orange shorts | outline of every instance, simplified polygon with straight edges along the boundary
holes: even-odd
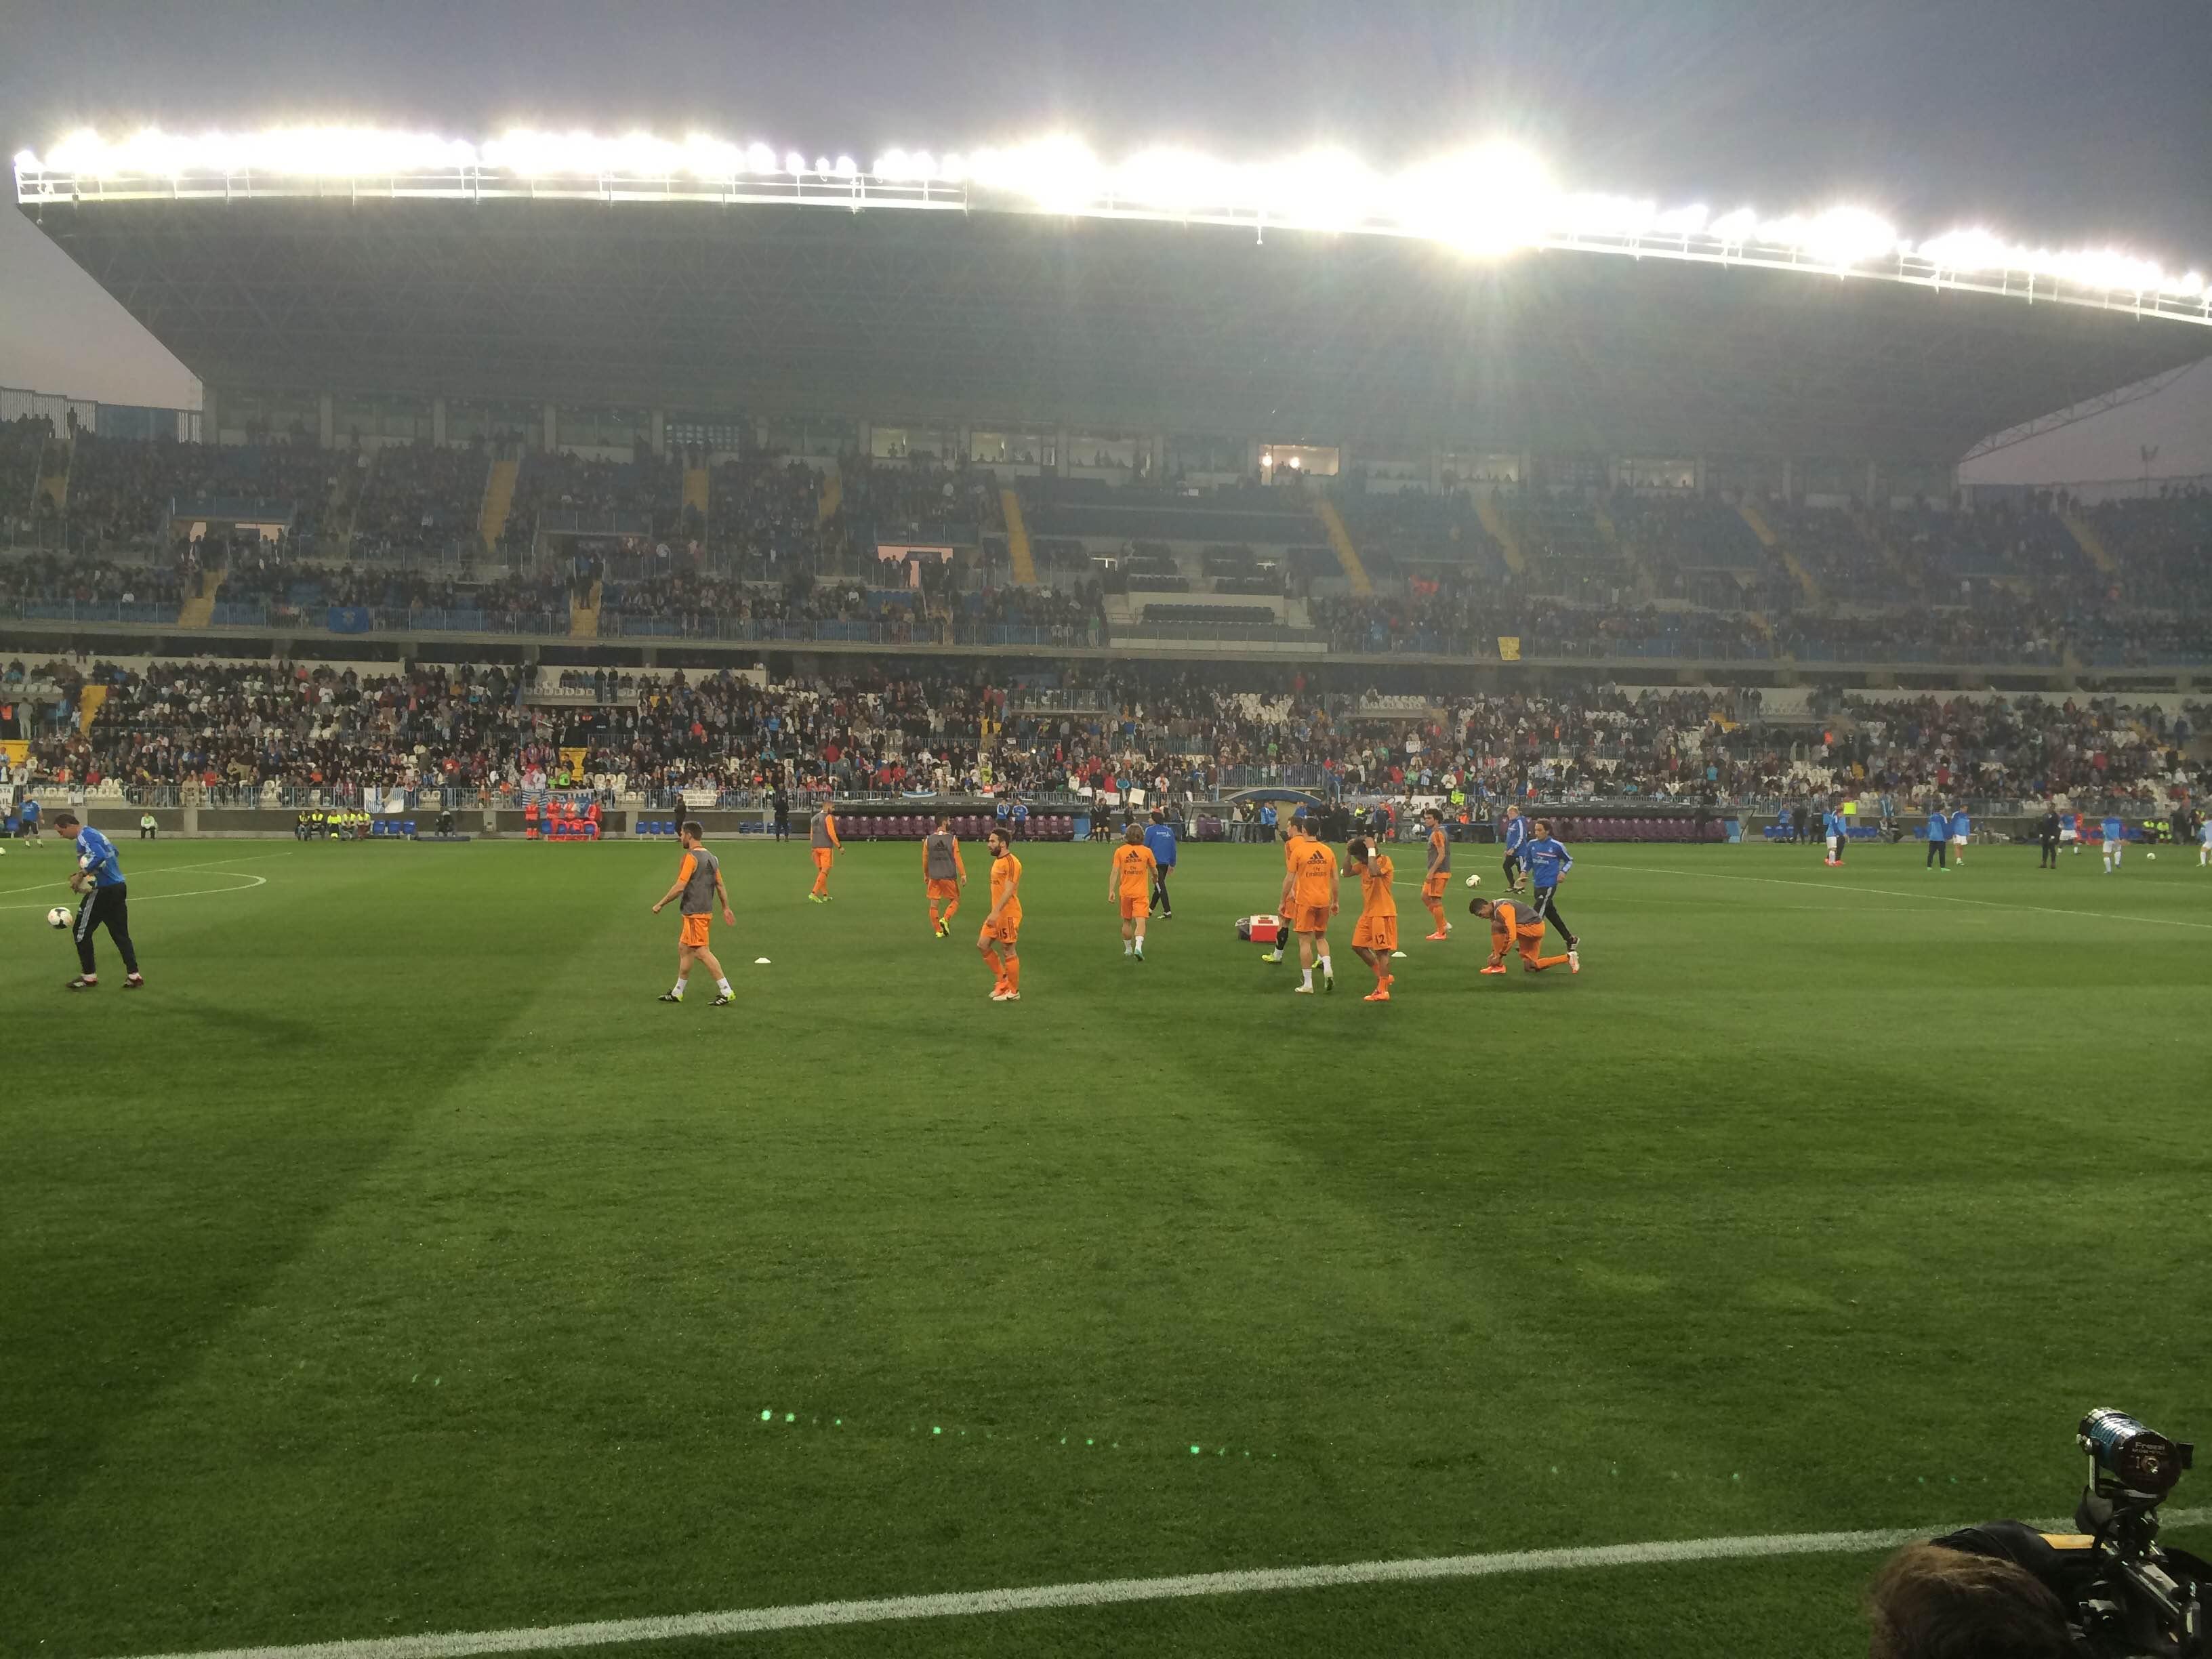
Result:
[[[1297,907],[1292,924],[1294,932],[1306,933],[1319,933],[1326,931],[1331,915],[1330,908],[1327,904],[1311,905],[1301,903]]]
[[[926,878],[927,897],[931,900],[954,900],[957,898],[960,890],[957,880]]]
[[[830,867],[834,856],[834,849],[824,848],[812,848],[813,861],[817,870],[826,870]]]
[[[1149,894],[1132,895],[1125,891],[1119,895],[1120,912],[1122,921],[1133,920],[1148,915],[1150,908]]]
[[[981,930],[982,939],[1010,947],[1018,945],[1021,916],[1018,914],[1004,915],[996,921],[986,921]]]
[[[683,947],[704,948],[709,944],[710,915],[683,915],[679,942]]]
[[[1441,898],[1444,894],[1448,884],[1449,872],[1441,872],[1425,878],[1420,890],[1424,898]]]
[[[1363,916],[1356,925],[1353,938],[1353,946],[1384,951],[1396,951],[1398,942],[1397,934],[1398,919],[1395,915],[1377,917]]]

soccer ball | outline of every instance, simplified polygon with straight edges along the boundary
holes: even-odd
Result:
[[[2156,856],[2154,851],[2145,854],[2147,860],[2154,861]]]
[[[66,908],[56,906],[46,913],[46,920],[49,926],[58,930],[66,928],[71,924],[71,914]]]
[[[1479,872],[1473,872],[1468,875],[1464,884],[1470,889],[1476,887],[1480,884],[1481,877]]]

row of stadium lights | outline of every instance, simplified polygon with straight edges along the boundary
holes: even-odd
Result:
[[[696,136],[682,140],[518,130],[478,144],[418,134],[350,127],[309,127],[182,138],[150,129],[112,143],[88,130],[69,136],[43,157],[27,149],[15,155],[16,173],[113,180],[202,177],[369,178],[408,174],[502,174],[522,179],[782,179],[861,190],[870,185],[969,190],[1018,198],[1044,212],[1249,219],[1291,228],[1410,234],[1488,256],[1557,240],[1644,240],[1784,248],[1819,266],[1844,270],[1914,262],[1956,276],[2013,271],[2104,291],[2199,301],[2209,298],[2202,273],[2170,274],[2155,263],[2115,250],[2031,250],[1983,229],[1956,231],[1915,245],[1875,213],[1850,207],[1770,220],[1747,208],[1716,216],[1702,204],[1665,210],[1651,201],[1558,189],[1537,159],[1510,145],[1492,145],[1438,159],[1395,175],[1379,174],[1343,150],[1316,150],[1280,164],[1236,165],[1181,149],[1150,149],[1112,167],[1070,137],[961,155],[890,149],[864,171],[849,155],[814,157]]]

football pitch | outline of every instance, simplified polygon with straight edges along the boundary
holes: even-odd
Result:
[[[988,901],[981,848],[951,940],[927,929],[917,847],[855,846],[817,907],[805,847],[720,843],[738,922],[714,932],[738,1006],[658,1004],[674,972],[672,848],[123,843],[148,991],[127,994],[104,934],[100,990],[68,996],[69,940],[46,927],[68,854],[9,849],[0,879],[0,1654],[100,1659],[1518,1551],[1908,1528],[2070,1510],[2084,1471],[2070,1436],[2085,1409],[2115,1405],[2183,1439],[2210,1440],[2212,873],[2178,850],[2106,878],[2092,853],[2039,873],[2033,849],[1976,848],[1957,872],[1925,872],[1920,848],[1855,848],[1839,872],[1808,848],[1585,846],[1562,893],[1585,971],[1478,977],[1487,943],[1459,880],[1492,855],[1458,848],[1449,945],[1429,945],[1413,879],[1398,883],[1407,954],[1393,1002],[1371,1006],[1342,920],[1334,994],[1304,999],[1231,927],[1275,902],[1273,849],[1190,847],[1141,966],[1121,957],[1102,846],[1025,848],[1023,1000],[995,1006],[973,939]],[[1858,1596],[1881,1547],[1747,1559],[1546,1559],[1545,1570],[1118,1599],[772,1628],[686,1625],[546,1635],[645,1655],[1863,1653]],[[2197,1474],[2174,1505],[2212,1504],[2212,1472]]]

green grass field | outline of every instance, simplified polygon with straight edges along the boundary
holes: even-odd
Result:
[[[1588,847],[1563,892],[1586,971],[1478,978],[1484,943],[1454,886],[1455,942],[1425,945],[1410,882],[1398,999],[1370,1006],[1344,927],[1336,994],[1307,1000],[1232,934],[1235,916],[1272,907],[1279,864],[1269,848],[1190,848],[1146,964],[1122,959],[1099,848],[1029,851],[1023,1002],[994,1006],[973,942],[981,882],[945,943],[925,928],[915,848],[855,848],[817,908],[803,847],[723,846],[739,924],[715,930],[740,1006],[657,1005],[673,969],[669,848],[198,843],[123,848],[149,991],[127,995],[103,936],[103,988],[68,997],[69,942],[44,926],[67,855],[11,851],[0,879],[0,1653],[67,1659],[503,1627],[1074,1581],[1601,1543],[1897,1527],[2069,1510],[2081,1475],[2070,1431],[2085,1407],[2118,1404],[2182,1437],[2212,1441],[2212,1331],[2205,1312],[2212,874],[2178,853],[2107,880],[2089,855],[2041,875],[2032,850],[1977,849],[1959,873],[1924,873],[1918,848],[1855,850],[1840,872],[1806,849]],[[1844,1554],[1146,1602],[662,1644],[639,1651],[831,1655],[1863,1652],[1856,1597],[1876,1556]]]

